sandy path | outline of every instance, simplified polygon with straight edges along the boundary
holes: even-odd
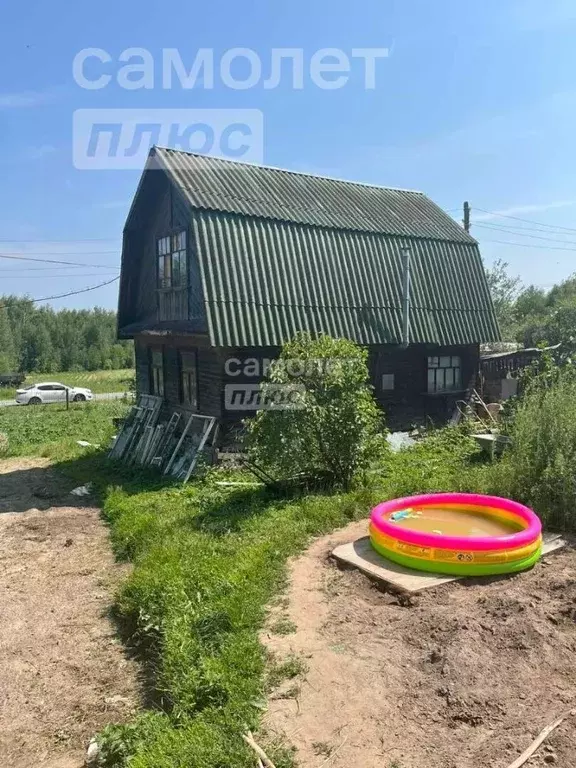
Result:
[[[60,506],[77,502],[68,493],[71,487],[52,471],[45,460],[18,459],[0,462],[0,765],[12,768],[81,768],[87,743],[104,724],[128,718],[139,701],[136,664],[126,658],[107,615],[113,589],[122,575],[122,569],[115,565],[110,550],[107,533],[96,508],[88,506]]]
[[[274,607],[262,641],[281,660],[294,653],[308,666],[305,675],[285,682],[272,694],[264,723],[267,738],[277,737],[297,747],[299,764],[304,768],[504,768],[525,750],[540,730],[576,704],[576,551],[564,550],[554,554],[530,572],[509,578],[470,582],[457,582],[428,590],[408,601],[379,591],[358,572],[339,571],[328,557],[334,546],[365,534],[366,523],[357,523],[333,535],[318,540],[291,567],[291,580],[285,602]],[[562,768],[576,768],[576,718],[569,718],[530,763],[531,768],[554,764]],[[278,634],[279,619],[292,621],[297,631],[284,635]]]

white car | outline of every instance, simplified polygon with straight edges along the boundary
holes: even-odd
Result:
[[[78,402],[88,401],[93,399],[93,394],[91,390],[86,388],[70,387],[57,382],[43,382],[26,387],[22,389],[18,389],[16,393],[16,403],[27,405],[38,405],[46,403],[62,402],[66,402],[66,394],[68,391],[69,401]]]

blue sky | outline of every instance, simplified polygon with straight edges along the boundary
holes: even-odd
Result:
[[[573,139],[576,116],[576,4],[571,0],[488,0],[475,4],[452,0],[357,0],[353,3],[338,0],[253,0],[251,4],[222,0],[218,3],[101,1],[96,5],[73,2],[48,3],[33,0],[3,5],[0,59],[0,252],[74,261],[109,267],[47,268],[40,263],[0,260],[0,290],[40,297],[82,288],[112,277],[118,265],[122,226],[140,174],[136,171],[75,169],[72,159],[72,113],[79,108],[256,108],[264,114],[264,159],[267,164],[390,186],[421,189],[456,217],[464,199],[472,202],[474,229],[487,263],[503,257],[526,283],[549,286],[576,270],[576,227],[576,158]],[[308,80],[303,90],[294,90],[286,75],[277,89],[231,90],[216,79],[216,88],[124,90],[115,83],[92,92],[79,87],[72,76],[73,57],[86,46],[108,50],[114,62],[98,71],[116,74],[120,52],[129,47],[146,47],[158,63],[156,75],[159,81],[162,47],[176,48],[189,66],[199,48],[214,48],[216,62],[231,46],[256,50],[268,75],[272,48],[302,48],[307,61],[319,48],[390,48],[389,58],[378,61],[375,90],[365,90],[361,63],[353,65],[348,85],[336,90],[321,90]],[[52,302],[56,306],[117,306],[115,284],[96,291]],[[514,216],[548,225],[532,225],[503,216]]]

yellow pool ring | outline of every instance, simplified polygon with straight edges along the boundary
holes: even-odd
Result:
[[[535,554],[542,547],[542,540],[541,536],[536,539],[531,544],[517,548],[485,551],[451,550],[440,548],[422,547],[406,543],[385,535],[370,524],[370,535],[373,541],[377,544],[379,549],[409,557],[438,563],[487,564],[501,564],[510,563],[528,558]]]

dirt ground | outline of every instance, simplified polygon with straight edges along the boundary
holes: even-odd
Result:
[[[297,747],[299,765],[308,768],[507,768],[531,743],[542,728],[576,705],[576,550],[568,549],[550,555],[530,572],[511,577],[456,582],[428,590],[408,600],[382,591],[356,571],[340,571],[328,557],[334,546],[365,534],[367,524],[361,523],[315,542],[305,555],[292,563],[290,587],[285,600],[274,606],[262,641],[281,660],[294,654],[302,658],[308,669],[301,676],[285,682],[272,694],[264,724],[269,736],[276,736]],[[576,768],[576,716],[569,717],[527,764],[532,768],[554,764],[562,768]],[[290,628],[289,620],[296,625],[296,632],[281,635]]]
[[[53,472],[46,461],[20,459],[0,462],[0,766],[9,768],[81,768],[89,739],[107,723],[127,719],[140,702],[136,663],[127,658],[107,616],[113,589],[124,573],[112,559],[107,532],[97,509],[68,494],[72,486]]]

